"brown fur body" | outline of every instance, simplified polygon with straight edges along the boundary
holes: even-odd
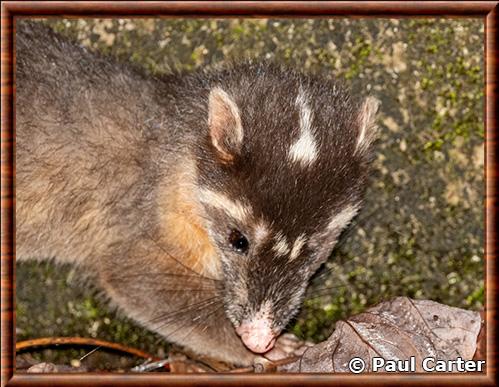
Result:
[[[308,278],[328,255],[343,225],[326,237],[323,231],[331,211],[336,212],[359,201],[366,173],[364,153],[354,161],[359,105],[342,92],[333,97],[338,100],[330,122],[340,121],[343,125],[335,135],[345,137],[344,143],[319,136],[322,148],[330,145],[336,156],[320,162],[328,168],[314,176],[296,175],[294,187],[306,185],[315,198],[290,194],[289,175],[295,173],[290,166],[279,167],[279,158],[293,135],[292,125],[278,127],[257,125],[248,129],[260,114],[264,125],[277,117],[281,123],[299,120],[292,108],[275,109],[282,104],[293,106],[293,97],[284,97],[298,93],[298,84],[307,85],[308,79],[296,74],[289,75],[289,88],[276,95],[279,77],[288,77],[279,69],[255,66],[160,79],[146,77],[138,71],[94,54],[65,40],[35,23],[18,23],[16,46],[16,236],[18,259],[48,259],[76,264],[94,278],[112,302],[133,318],[172,341],[186,346],[200,353],[237,364],[250,364],[254,355],[244,347],[226,313],[236,325],[242,319],[241,298],[256,305],[279,295],[280,330],[296,311]],[[298,257],[290,265],[282,257],[267,259],[268,265],[235,262],[220,244],[227,230],[218,228],[227,221],[202,205],[198,197],[199,186],[217,189],[234,199],[246,197],[253,204],[255,224],[264,219],[277,230],[292,227],[286,235],[297,238],[301,229],[312,237],[303,252],[315,257],[312,262]],[[232,125],[242,125],[251,145],[241,147],[236,138],[211,145],[207,127],[218,123],[208,123],[210,90],[221,84],[233,96],[236,107],[222,93],[219,102],[225,110],[219,117]],[[270,101],[244,101],[253,89],[262,90],[256,95],[269,95]],[[243,176],[246,164],[258,177],[259,187]],[[260,130],[282,133],[277,140],[261,137]],[[237,168],[237,185],[229,186],[232,168]],[[272,248],[262,242],[261,257],[267,256]],[[273,182],[283,185],[282,196],[277,188],[270,192]],[[288,265],[288,278],[275,268]],[[288,200],[296,201],[296,210],[285,208]],[[313,100],[312,109],[319,108],[322,102]],[[292,306],[286,306],[286,297],[293,298]],[[225,136],[213,129],[212,136]],[[326,126],[317,113],[316,121]],[[326,92],[317,87],[317,96]],[[252,154],[263,160],[259,165]],[[251,146],[260,149],[251,154]]]
[[[117,65],[103,59],[96,63],[97,57],[52,35],[48,29],[31,25],[19,33],[17,41],[16,121],[16,242],[18,259],[45,259],[54,257],[56,261],[77,264],[94,277],[113,303],[148,328],[163,331],[168,339],[196,349],[202,347],[205,354],[247,365],[252,356],[244,347],[224,314],[221,299],[215,299],[219,281],[207,280],[188,269],[203,272],[202,261],[193,256],[193,240],[201,244],[200,249],[213,250],[212,244],[207,245],[205,233],[197,228],[188,198],[189,178],[194,179],[188,167],[189,148],[183,149],[180,136],[173,132],[163,133],[161,125],[168,126],[167,118],[159,115],[169,103],[169,97],[155,94],[158,86],[134,72],[116,72]],[[182,265],[169,255],[183,257]],[[209,313],[219,318],[205,319]],[[170,142],[178,145],[171,150]]]

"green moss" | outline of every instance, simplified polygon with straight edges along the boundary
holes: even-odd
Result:
[[[484,285],[482,284],[477,288],[466,298],[466,302],[469,307],[474,308],[479,308],[483,307],[484,304],[485,306],[485,300]]]

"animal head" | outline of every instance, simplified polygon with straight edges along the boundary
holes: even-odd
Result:
[[[198,197],[204,208],[208,230],[219,252],[225,287],[224,292],[226,313],[247,347],[254,352],[266,352],[272,347],[276,337],[296,313],[302,300],[309,278],[328,257],[340,234],[359,210],[366,179],[371,145],[375,137],[374,119],[379,103],[370,97],[358,103],[341,87],[333,81],[312,77],[270,66],[249,66],[242,69],[231,70],[215,79],[207,91],[206,106],[206,132],[198,153]]]

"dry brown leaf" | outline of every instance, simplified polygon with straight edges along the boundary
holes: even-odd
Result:
[[[407,360],[414,356],[417,373],[423,370],[421,366],[423,358],[430,357],[441,360],[455,360],[459,357],[466,361],[472,359],[477,347],[477,339],[481,326],[481,318],[479,313],[448,306],[427,300],[414,300],[404,297],[399,297],[390,301],[384,302],[344,321],[337,322],[335,331],[328,340],[314,346],[307,350],[300,359],[293,363],[277,368],[281,371],[294,372],[350,372],[349,367],[350,360],[357,357],[362,359],[366,365],[365,372],[371,371],[372,357],[381,357],[387,360]]]

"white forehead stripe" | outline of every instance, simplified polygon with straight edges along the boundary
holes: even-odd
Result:
[[[286,255],[289,251],[289,247],[286,238],[282,233],[278,233],[275,238],[276,239],[276,243],[273,247],[273,249],[276,253],[277,255],[282,256]]]
[[[289,154],[290,159],[294,162],[298,162],[304,166],[310,165],[316,160],[317,156],[317,149],[314,137],[313,136],[310,131],[306,130],[301,132],[299,139],[290,147]]]
[[[297,258],[301,252],[302,249],[306,241],[306,238],[304,234],[301,234],[295,241],[289,257],[290,262],[291,261]]]
[[[309,107],[305,93],[300,89],[296,100],[296,104],[299,109],[300,127],[300,131],[310,131],[312,127],[311,124],[313,116],[310,107]]]
[[[313,114],[306,100],[306,97],[302,90],[300,90],[296,100],[296,104],[299,110],[300,126],[300,135],[296,142],[292,144],[289,150],[289,158],[294,162],[300,163],[303,166],[311,165],[317,158],[317,144],[312,129],[312,124]]]
[[[229,215],[233,218],[240,221],[244,221],[248,216],[251,212],[251,208],[237,200],[232,200],[223,194],[207,189],[201,189],[199,197],[201,202],[205,204],[225,211]]]
[[[360,203],[348,206],[338,213],[334,215],[329,223],[327,228],[330,230],[336,230],[334,231],[340,230],[346,227],[357,213],[360,207]]]

